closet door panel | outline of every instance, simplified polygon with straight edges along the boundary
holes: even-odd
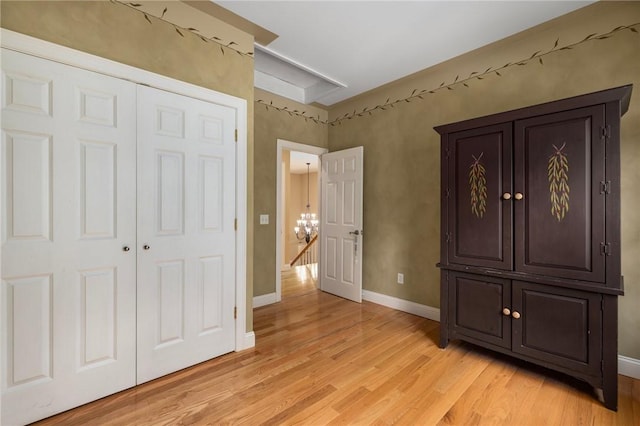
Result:
[[[2,359],[7,360],[2,370],[2,423],[28,423],[135,385],[135,330],[130,326],[135,319],[135,257],[133,251],[122,251],[125,246],[133,248],[135,243],[135,84],[3,49],[2,54],[2,304]]]
[[[138,168],[139,172],[138,223],[138,384],[231,351],[235,346],[233,313],[235,290],[235,141],[235,111],[229,108],[146,87],[138,87]]]

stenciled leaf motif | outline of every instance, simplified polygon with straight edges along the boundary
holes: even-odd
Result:
[[[469,174],[470,196],[472,214],[473,212],[478,218],[482,218],[486,210],[487,193],[486,170],[484,166],[480,161],[483,155],[483,151],[477,158],[472,155],[473,161],[470,167]]]
[[[551,209],[551,213],[559,222],[563,220],[569,209],[569,193],[570,191],[568,174],[569,170],[568,156],[562,151],[566,146],[566,141],[559,149],[556,145],[552,145],[556,152],[549,157],[548,166],[548,175]]]

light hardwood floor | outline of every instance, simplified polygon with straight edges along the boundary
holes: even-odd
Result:
[[[221,357],[45,420],[39,424],[87,425],[296,424],[308,425],[347,424],[456,425],[470,424],[503,425],[640,425],[640,381],[620,376],[618,413],[609,411],[594,398],[592,388],[580,381],[467,344],[453,342],[445,351],[438,348],[438,323],[367,302],[358,304],[318,291],[310,274],[298,268],[283,275],[283,302],[254,310],[255,348]]]

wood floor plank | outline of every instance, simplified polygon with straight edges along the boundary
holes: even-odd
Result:
[[[619,412],[608,411],[595,397],[589,386],[575,379],[462,342],[451,342],[446,350],[438,349],[439,323],[367,302],[357,304],[317,290],[314,276],[307,270],[293,269],[283,274],[283,301],[254,310],[255,348],[217,358],[41,421],[39,425],[91,426],[114,425],[312,425],[389,425],[571,425],[640,426],[640,381],[620,375]]]

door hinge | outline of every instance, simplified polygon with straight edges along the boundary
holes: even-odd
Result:
[[[603,243],[600,243],[601,250],[601,254],[604,255],[610,256],[611,254],[611,248],[609,243]]]
[[[445,191],[445,197],[448,198],[450,197],[450,190],[448,187]]]
[[[235,136],[235,142],[238,142],[238,129],[235,129],[234,138]]]
[[[451,150],[450,149],[446,149],[445,154],[445,158],[448,158],[446,159],[450,158],[451,154]]]
[[[234,307],[234,319],[237,319],[237,307]]]
[[[446,241],[447,243],[451,242],[452,238],[452,233],[450,232],[446,232]]]
[[[237,231],[238,227],[238,222],[236,217],[234,220],[234,231]]]
[[[611,181],[601,181],[601,188],[600,193],[603,194],[610,194],[611,188]]]
[[[601,134],[603,138],[608,139],[611,137],[611,129],[610,125],[606,125],[601,127]]]

